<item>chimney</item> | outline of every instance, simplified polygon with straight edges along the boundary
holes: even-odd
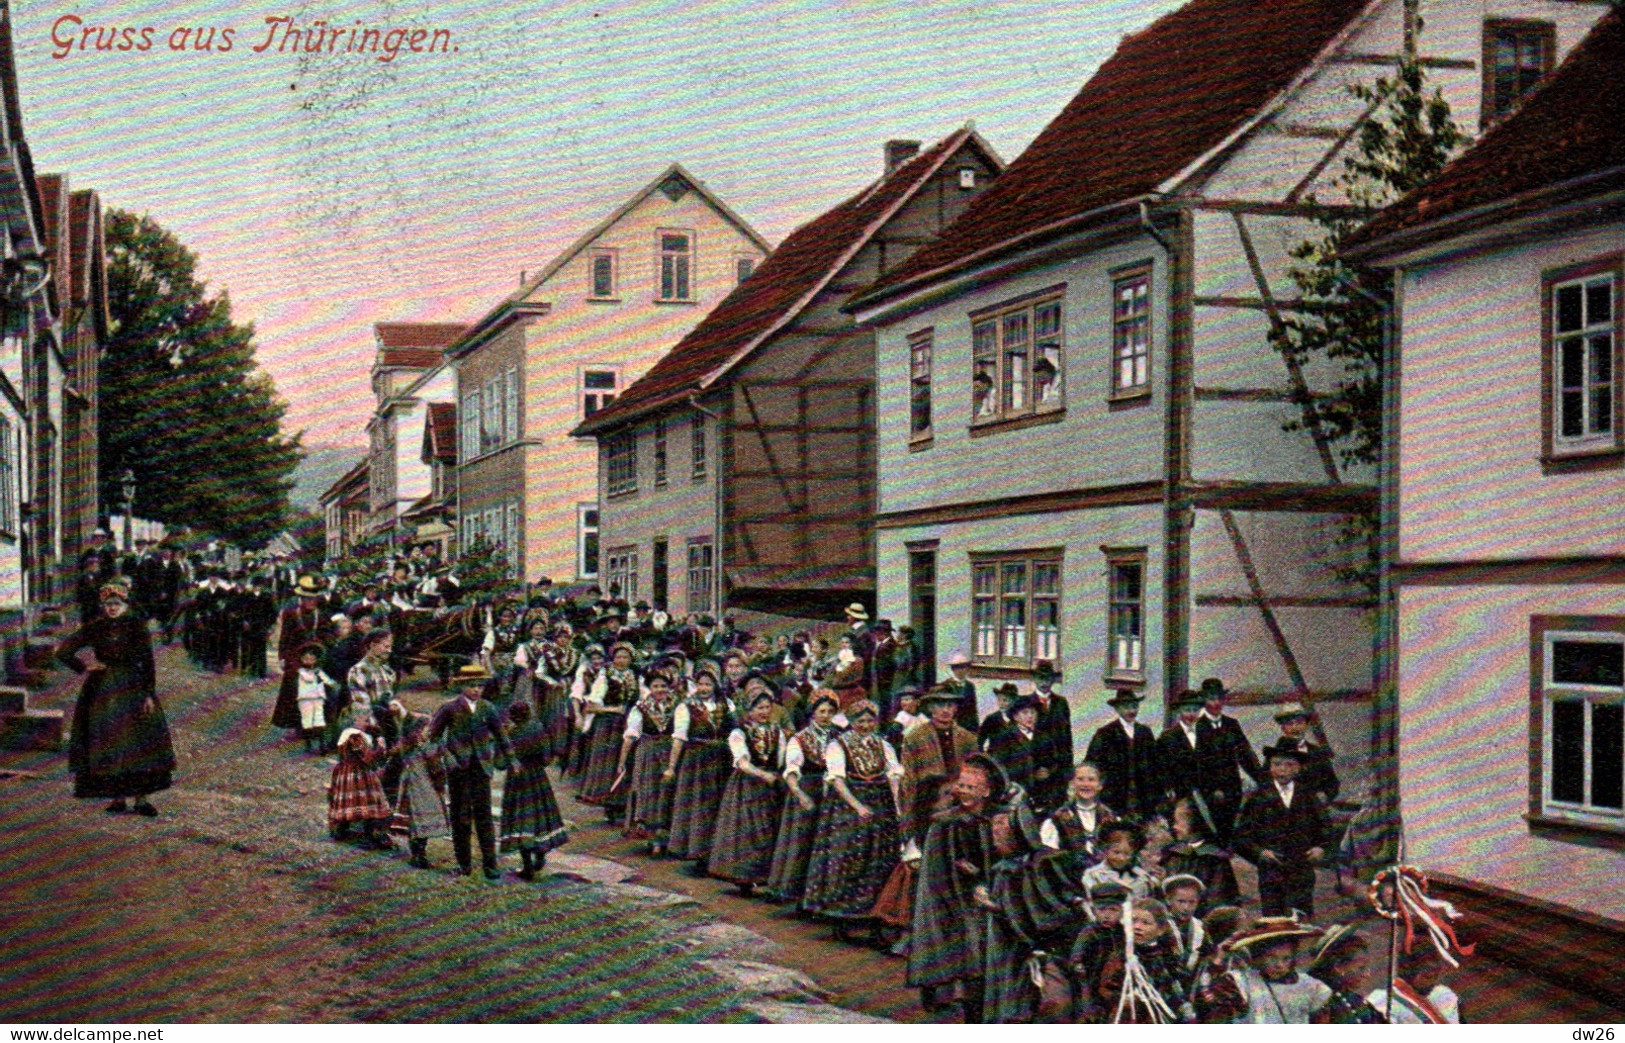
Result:
[[[884,152],[885,170],[888,174],[905,164],[919,153],[921,142],[913,140],[891,140],[886,142]]]
[[[526,284],[528,277],[528,270],[521,270],[519,274],[519,283],[522,288]]]

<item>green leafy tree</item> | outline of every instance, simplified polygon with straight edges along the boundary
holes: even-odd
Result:
[[[100,366],[100,441],[102,502],[120,504],[120,477],[127,468],[136,476],[135,514],[174,526],[189,525],[251,548],[263,545],[292,521],[289,493],[300,456],[299,436],[285,437],[280,426],[286,410],[270,378],[255,363],[252,325],[233,323],[227,292],[210,295],[196,272],[197,257],[152,218],[110,208],[106,216],[109,292],[113,331]]]
[[[1284,316],[1270,336],[1276,349],[1302,365],[1322,357],[1336,364],[1337,380],[1331,392],[1298,394],[1304,416],[1285,425],[1288,431],[1317,427],[1333,445],[1345,464],[1375,464],[1381,456],[1384,310],[1393,293],[1387,273],[1348,264],[1340,256],[1340,242],[1375,212],[1433,178],[1465,142],[1439,89],[1429,90],[1420,64],[1409,54],[1391,76],[1349,88],[1368,108],[1337,181],[1355,210],[1323,210],[1317,234],[1292,248],[1290,275],[1304,306]],[[1344,541],[1365,548],[1367,558],[1343,576],[1375,588],[1376,515],[1352,516],[1343,533]]]

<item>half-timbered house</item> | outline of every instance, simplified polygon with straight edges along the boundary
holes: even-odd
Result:
[[[532,580],[544,575],[558,581],[598,579],[600,563],[593,551],[599,504],[596,447],[571,436],[573,426],[608,405],[702,319],[770,250],[769,244],[697,179],[676,163],[648,183],[487,314],[447,351],[458,378],[460,541],[465,547],[477,538],[504,547],[516,572]]]
[[[606,579],[625,595],[680,614],[712,612],[719,604],[798,618],[839,618],[842,605],[872,602],[874,587],[872,539],[874,337],[839,310],[843,302],[942,230],[1003,168],[995,152],[967,125],[920,154],[918,142],[889,141],[880,179],[797,230],[699,325],[613,403],[579,425],[574,433],[599,439],[599,539],[606,561]]]
[[[1396,625],[1398,792],[1408,859],[1430,872],[1433,889],[1469,911],[1473,935],[1490,954],[1625,1005],[1618,955],[1625,936],[1625,693],[1625,191],[1625,21],[1617,10],[1597,25],[1555,74],[1435,180],[1389,209],[1359,232],[1348,254],[1396,270],[1395,341],[1388,360],[1385,490]]]
[[[1272,737],[1268,705],[1294,699],[1312,705],[1358,799],[1369,747],[1373,636],[1371,598],[1365,586],[1343,579],[1358,553],[1338,540],[1347,517],[1375,506],[1374,469],[1345,464],[1306,406],[1334,375],[1284,362],[1268,332],[1295,303],[1287,255],[1322,209],[1344,205],[1334,180],[1367,107],[1347,89],[1392,70],[1403,45],[1407,5],[1401,0],[1194,0],[1126,39],[1057,117],[947,232],[852,302],[857,319],[878,326],[878,566],[880,611],[936,632],[938,648],[966,650],[981,676],[1023,678],[1039,657],[1061,661],[1081,719],[1105,715],[1100,687],[1140,686],[1153,719],[1167,696],[1214,676],[1231,688],[1255,742]],[[1486,85],[1498,106],[1576,42],[1606,5],[1552,0],[1422,0],[1421,60],[1464,127],[1477,128]],[[1512,48],[1512,72],[1503,78],[1501,35],[1533,26],[1531,49]]]

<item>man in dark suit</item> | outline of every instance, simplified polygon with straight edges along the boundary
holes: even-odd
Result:
[[[1036,726],[1037,746],[1034,752],[1034,785],[1031,800],[1035,813],[1047,812],[1064,804],[1074,765],[1074,748],[1070,710],[1067,700],[1053,689],[1061,675],[1050,660],[1039,659],[1034,665],[1035,698],[1038,705],[1039,714]]]
[[[1017,697],[1013,702],[1009,714],[1010,723],[996,732],[989,740],[986,753],[1002,767],[1010,782],[1018,783],[1030,798],[1038,784],[1035,775],[1039,746],[1037,728],[1039,717],[1038,699],[1029,695]],[[1033,800],[1035,814],[1042,815],[1048,808],[1040,809]]]
[[[889,619],[879,619],[873,627],[873,642],[868,659],[871,698],[881,710],[882,718],[888,721],[895,716],[896,708],[892,697],[898,671],[896,659],[899,651],[893,632],[892,624]]]
[[[977,731],[980,724],[975,684],[967,676],[972,659],[963,652],[956,652],[949,658],[950,678],[939,684],[954,693],[957,699],[955,719],[959,726],[969,731]]]
[[[1268,779],[1238,721],[1223,713],[1227,691],[1219,678],[1209,678],[1201,681],[1200,692],[1204,705],[1197,722],[1199,776],[1203,783],[1202,794],[1219,833],[1213,838],[1223,846],[1229,846],[1243,790],[1243,774],[1262,787]]]
[[[1006,682],[994,688],[993,693],[997,703],[996,709],[984,718],[977,729],[978,747],[985,752],[989,749],[993,738],[1003,729],[1012,726],[1010,714],[1013,706],[1019,695],[1019,690],[1013,682]]]
[[[1277,747],[1291,747],[1303,754],[1303,765],[1297,780],[1298,784],[1318,798],[1324,807],[1335,800],[1340,790],[1340,782],[1335,771],[1331,752],[1325,747],[1312,742],[1305,736],[1312,720],[1310,711],[1300,703],[1294,702],[1283,707],[1274,717],[1282,733],[1276,742]]]
[[[1175,718],[1157,739],[1156,758],[1164,796],[1163,810],[1171,811],[1172,805],[1179,800],[1199,796],[1202,788],[1198,755],[1198,738],[1197,723],[1203,704],[1200,694],[1188,690],[1173,702]],[[1199,816],[1210,833],[1215,825],[1206,821],[1205,800]]]
[[[496,708],[484,697],[491,674],[482,666],[475,664],[462,667],[455,678],[460,692],[440,707],[430,723],[427,742],[444,742],[454,852],[462,875],[472,875],[471,827],[478,838],[485,878],[498,879],[495,831],[491,808],[491,780],[497,770],[505,770],[515,761]]]
[[[1155,756],[1156,737],[1146,725],[1136,722],[1142,697],[1132,689],[1119,688],[1107,702],[1116,713],[1116,719],[1098,729],[1090,741],[1085,759],[1097,765],[1104,777],[1100,800],[1119,816],[1142,819],[1154,813],[1158,805],[1161,789]]]
[[[1303,756],[1295,747],[1279,745],[1265,749],[1270,781],[1247,797],[1238,816],[1235,833],[1235,850],[1257,866],[1260,903],[1263,916],[1285,916],[1298,909],[1307,918],[1314,916],[1314,868],[1325,858],[1321,839],[1325,832],[1325,821],[1319,801],[1298,782]]]

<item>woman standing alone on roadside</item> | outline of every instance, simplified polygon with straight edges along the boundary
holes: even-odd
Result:
[[[150,794],[170,788],[176,763],[166,719],[156,697],[154,658],[145,620],[128,612],[128,596],[123,586],[111,583],[100,587],[99,597],[102,615],[89,621],[56,647],[56,660],[85,677],[74,711],[69,751],[69,767],[74,776],[74,797],[84,799],[113,798],[105,810],[112,814],[125,812],[127,798],[134,798],[134,811],[146,817],[158,814],[147,798]],[[76,654],[87,647],[93,651],[95,660],[87,666]]]

